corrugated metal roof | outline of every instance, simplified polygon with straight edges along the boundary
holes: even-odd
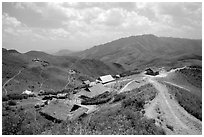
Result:
[[[89,90],[90,91],[80,90],[82,91],[78,94],[86,96],[91,98],[101,94],[107,91],[109,91],[109,88],[104,87],[101,83],[99,83],[97,84],[92,87],[88,88]]]
[[[110,75],[104,75],[106,76],[101,76],[100,78],[103,84],[104,83],[110,82],[116,80]]]
[[[88,80],[84,81],[85,84],[89,85],[91,82]]]
[[[59,120],[66,120],[68,116],[68,113],[69,115],[71,109],[73,105],[68,105],[64,103],[60,102],[54,102],[52,101],[51,103],[43,108],[41,112],[51,116],[51,117],[55,118]]]

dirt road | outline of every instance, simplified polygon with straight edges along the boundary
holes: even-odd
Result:
[[[170,95],[166,86],[160,83],[155,79],[152,77],[148,77],[149,83],[153,84],[154,86],[158,91],[159,92],[155,99],[149,104],[150,105],[145,106],[145,114],[147,117],[155,119],[158,126],[162,126],[165,130],[167,134],[175,134],[179,135],[179,134],[183,135],[188,134],[195,134],[197,135],[202,134],[202,122],[197,119],[184,110],[177,102],[177,101],[171,98],[170,99]]]
[[[5,90],[5,94],[6,96],[8,92],[7,91],[5,87],[6,83],[7,84],[17,76],[21,73],[23,69],[19,70],[19,72],[11,78],[6,81],[3,86],[4,92]]]

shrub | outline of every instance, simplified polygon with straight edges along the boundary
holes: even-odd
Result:
[[[197,118],[202,121],[202,99],[201,99],[197,96],[192,93],[189,93],[191,92],[185,90],[171,85],[167,83],[165,83],[165,84],[168,88],[171,95],[175,97],[175,98],[182,107],[188,112]]]
[[[9,100],[8,103],[9,106],[15,106],[17,104],[16,101],[12,100]]]
[[[8,110],[9,114],[6,116],[2,117],[2,134],[5,135],[31,135],[36,134],[34,135],[40,134],[45,130],[50,128],[52,122],[49,121],[43,118],[38,112],[33,112],[36,110],[29,109],[29,111],[22,109],[18,109],[13,112]]]
[[[147,85],[142,86],[138,89],[135,89],[126,93],[126,97],[122,102],[122,107],[124,108],[128,108],[132,109],[136,111],[138,111],[142,110],[145,104],[145,102],[150,101],[154,99],[157,93],[156,89],[150,84],[145,84]]]
[[[121,93],[122,94],[118,94],[114,96],[114,99],[112,103],[114,103],[122,100],[126,98],[126,95]]]
[[[8,101],[9,100],[8,96],[2,96],[2,101]]]
[[[108,92],[106,92],[102,94],[92,98],[87,98],[81,97],[85,100],[82,100],[81,104],[86,105],[96,105],[106,103],[111,100],[112,97],[110,93]]]
[[[7,95],[8,99],[11,100],[18,100],[27,99],[28,97],[29,96],[24,94],[23,96],[23,94],[19,94],[13,93],[15,94],[11,94]]]

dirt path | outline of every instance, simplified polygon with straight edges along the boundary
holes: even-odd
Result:
[[[118,93],[122,93],[123,92],[132,90],[133,88],[131,87],[128,88],[129,85],[133,83],[134,84],[137,86],[134,86],[134,90],[136,88],[138,88],[148,83],[146,82],[148,81],[141,79],[142,80],[135,79],[131,81],[126,84],[123,88],[118,91]]]
[[[164,82],[177,87],[180,88],[181,88],[190,92],[190,90],[186,88],[176,84],[171,82],[165,81]]]
[[[67,83],[62,90],[65,89],[67,89],[67,87],[72,81],[72,77],[68,71],[67,74],[68,72],[67,77]]]
[[[167,134],[178,134],[176,135],[183,134],[202,134],[202,124],[199,120],[195,118],[187,112],[173,99],[171,99],[166,86],[162,84],[157,82],[154,78],[150,78],[150,76],[148,79],[150,83],[152,83],[158,91],[159,92],[156,98],[147,106],[145,106],[145,115],[150,118],[152,118],[156,120],[156,124],[163,127],[165,130]]]
[[[126,90],[127,92],[128,89],[127,88],[131,83],[135,81],[136,80],[133,80],[131,81],[124,86],[118,93],[124,92]]]
[[[42,77],[42,74],[44,70],[42,69],[40,73],[40,77],[42,82],[41,83],[39,88],[42,89],[43,85],[48,79],[43,80],[45,79]]]
[[[5,94],[6,96],[8,92],[7,91],[5,87],[6,83],[7,84],[17,76],[22,72],[22,70],[23,70],[25,69],[21,69],[20,71],[19,69],[19,72],[11,78],[6,81],[3,86],[3,89],[5,90]]]

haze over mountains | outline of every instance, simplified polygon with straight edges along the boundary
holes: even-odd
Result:
[[[72,51],[67,49],[63,49],[58,51],[52,54],[54,55],[63,56],[67,56],[72,53],[74,52]]]

